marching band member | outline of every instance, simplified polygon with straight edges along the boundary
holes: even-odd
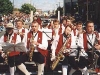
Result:
[[[88,63],[86,62],[82,62],[87,60],[86,59],[85,57],[87,56],[87,55],[83,49],[79,49],[78,47],[79,47],[83,48],[82,44],[78,42],[82,40],[80,39],[79,35],[84,33],[85,32],[82,27],[82,22],[80,21],[79,20],[76,24],[76,28],[72,30],[72,32],[71,33],[74,38],[73,41],[74,39],[73,44],[72,46],[74,46],[76,49],[75,49],[72,48],[72,52],[73,51],[69,56],[69,64],[71,65],[71,69],[69,73],[69,75],[71,75],[77,70],[81,70],[82,73],[86,75],[88,74],[86,64]],[[76,50],[77,49],[77,51],[74,52],[74,50]],[[78,59],[78,60],[77,61],[77,59]]]
[[[22,20],[17,20],[16,22],[16,26],[17,30],[16,28],[17,32],[16,33],[20,36],[21,40],[21,42],[23,42],[26,48],[27,42],[26,44],[27,40],[26,42],[27,38],[27,36],[26,38],[28,31],[29,33],[28,29],[24,28],[23,26],[24,24]],[[23,62],[27,61],[27,54],[26,56],[25,52],[20,52],[20,53],[23,57],[22,61],[23,59]]]
[[[16,34],[20,35],[21,39],[22,42],[26,43],[25,39],[25,35],[27,35],[28,31],[29,33],[28,29],[24,28],[23,27],[24,24],[22,20],[17,20],[16,23],[16,27],[18,31],[18,33]]]
[[[87,67],[87,59],[86,59],[88,55],[87,54],[83,48],[83,47],[80,41],[81,41],[79,38],[81,37],[78,37],[78,40],[77,37],[77,36],[72,35],[72,41],[70,49],[71,48],[70,52],[71,51],[69,55],[69,58],[68,58],[70,66],[71,66],[71,71],[70,69],[69,75],[71,75],[77,70],[79,70],[83,73],[81,74],[88,75],[89,75],[88,71],[86,65]]]
[[[62,34],[64,32],[64,28],[63,30],[62,26],[60,26],[60,22],[57,20],[55,20],[53,21],[54,25],[52,32],[53,40],[55,37],[56,36]]]
[[[88,64],[90,68],[94,69],[93,65],[95,65],[93,63],[95,62],[92,60],[97,59],[93,57],[95,53],[96,50],[97,51],[99,51],[100,49],[100,39],[98,38],[100,38],[98,33],[95,31],[94,30],[94,23],[91,21],[87,21],[86,24],[86,32],[82,34],[84,35],[81,35],[81,41],[84,48],[88,55]],[[99,59],[97,64],[100,68],[100,62]],[[98,52],[96,52],[97,53],[99,57],[98,60],[100,57],[100,53],[98,54]]]
[[[16,75],[14,74],[15,70],[15,66],[16,66],[26,75],[30,75],[30,74],[27,70],[25,66],[21,61],[22,59],[20,53],[21,52],[15,51],[17,52],[13,51],[9,53],[8,58],[8,64],[10,67],[10,75]],[[4,43],[8,42],[14,44],[20,43],[21,41],[21,40],[20,36],[13,32],[13,30],[14,28],[12,23],[8,23],[6,27],[6,32],[0,39],[0,45],[2,45]],[[0,50],[2,50],[2,46],[0,46],[1,49]],[[15,57],[16,60],[14,60]],[[15,63],[15,64],[14,65],[14,63]]]
[[[92,67],[93,68],[93,66],[90,66],[93,65],[93,60],[94,58],[92,57],[93,55],[92,55],[93,53],[92,53],[92,47],[90,46],[93,45],[95,48],[98,47],[98,46],[95,45],[95,39],[97,35],[96,35],[96,33],[94,32],[94,23],[92,21],[88,21],[86,22],[86,32],[83,33],[84,33],[79,35],[79,46],[81,46],[84,49],[85,52],[88,55],[88,60],[87,59],[81,59],[81,57],[80,58],[79,64],[78,67],[84,73],[84,75],[89,75],[88,71],[86,66],[90,65],[89,67]],[[72,75],[72,74],[75,71],[76,68],[74,68],[74,69],[72,68],[72,69],[69,75]],[[92,44],[90,45],[90,44]],[[83,62],[84,61],[84,62]],[[84,63],[84,64],[83,64]],[[71,64],[72,65],[72,64]]]
[[[43,75],[44,73],[45,60],[47,53],[47,49],[48,45],[47,36],[40,31],[39,30],[39,23],[38,25],[37,21],[33,21],[31,26],[31,30],[27,35],[27,47],[30,51],[32,53],[30,58],[32,62],[33,60],[38,66],[38,74],[36,75]]]
[[[62,25],[61,23],[62,27],[66,27],[67,23],[67,19],[65,18],[63,19],[62,20]]]
[[[48,24],[48,29],[53,29],[53,24],[54,26],[53,21],[52,19],[49,25]]]
[[[79,20],[76,24],[76,28],[72,30],[73,35],[78,37],[80,33],[81,34],[85,32],[85,30],[83,30],[82,24],[84,24],[80,21]]]
[[[63,44],[65,41],[66,39],[68,42],[67,38],[71,38],[68,36],[71,34],[71,30],[70,26],[66,26],[64,33],[57,36],[56,37],[53,42],[51,47],[52,53],[51,61],[55,60],[56,56],[59,52],[61,48],[63,45]],[[68,55],[66,54],[66,50],[64,50],[65,54],[64,52],[65,56],[65,58],[63,62],[62,63],[62,67],[63,75],[67,75],[68,63]],[[70,39],[66,46],[67,49],[71,48],[70,47],[71,39]]]
[[[74,25],[73,24],[74,18],[70,17],[68,17],[67,20],[66,27],[68,25],[73,29],[74,29]]]

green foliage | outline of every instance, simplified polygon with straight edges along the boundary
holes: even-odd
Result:
[[[10,0],[0,0],[0,14],[9,14],[13,12],[13,6]]]
[[[30,4],[26,4],[26,3],[22,5],[20,11],[21,12],[28,14],[29,14],[32,9],[33,13],[36,12],[36,8]]]

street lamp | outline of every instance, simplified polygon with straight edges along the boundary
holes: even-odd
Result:
[[[59,6],[58,8],[58,4],[55,5],[57,5],[57,9],[58,11],[57,10],[58,14],[58,19],[60,22],[60,9],[59,11],[60,6],[60,2],[59,4]]]
[[[13,10],[14,8],[14,0],[13,1]]]

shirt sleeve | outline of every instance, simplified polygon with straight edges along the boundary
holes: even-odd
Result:
[[[48,46],[48,42],[47,37],[46,35],[42,33],[42,43],[41,45],[40,43],[38,47],[42,49],[46,50]]]
[[[2,44],[4,43],[3,39],[4,41],[4,37],[3,35],[0,39],[0,49],[2,49]]]
[[[20,35],[17,35],[16,41],[16,45],[18,43],[21,43],[21,40]]]
[[[80,34],[79,36],[78,45],[82,48],[84,48],[83,42],[84,43],[83,41],[84,37],[83,39],[83,34]]]
[[[59,35],[57,35],[53,41],[52,44],[51,48],[52,52],[52,54],[56,52],[55,51],[57,47],[59,39]]]

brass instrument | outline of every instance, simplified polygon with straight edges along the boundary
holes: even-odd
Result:
[[[4,61],[5,59],[4,64],[8,64],[8,57],[10,52],[6,52],[4,56]],[[9,43],[10,38],[9,40],[9,34],[6,41],[6,43]]]
[[[70,37],[69,35],[65,42],[56,56],[55,60],[52,62],[51,66],[50,66],[53,71],[56,67],[60,60],[64,59],[65,55],[64,57],[63,53],[66,48],[66,45],[68,45],[70,40],[69,36]]]
[[[5,53],[5,59],[4,64],[7,64],[8,66],[8,60],[9,52]]]
[[[92,60],[92,63],[89,64],[89,66],[93,69],[97,68],[99,66],[97,65],[98,58],[99,58],[98,51],[95,47],[96,44],[98,44],[98,37],[97,36],[95,36],[94,44],[92,45],[91,42],[88,41],[88,43],[92,48],[91,48],[91,51],[88,51],[91,52],[92,55],[92,58],[90,58]],[[96,51],[95,50],[96,50]],[[97,52],[96,52],[97,51]]]
[[[29,57],[29,61],[32,61],[32,58],[34,50],[34,45],[30,45],[30,50]],[[32,35],[30,42],[34,40],[34,35]]]

